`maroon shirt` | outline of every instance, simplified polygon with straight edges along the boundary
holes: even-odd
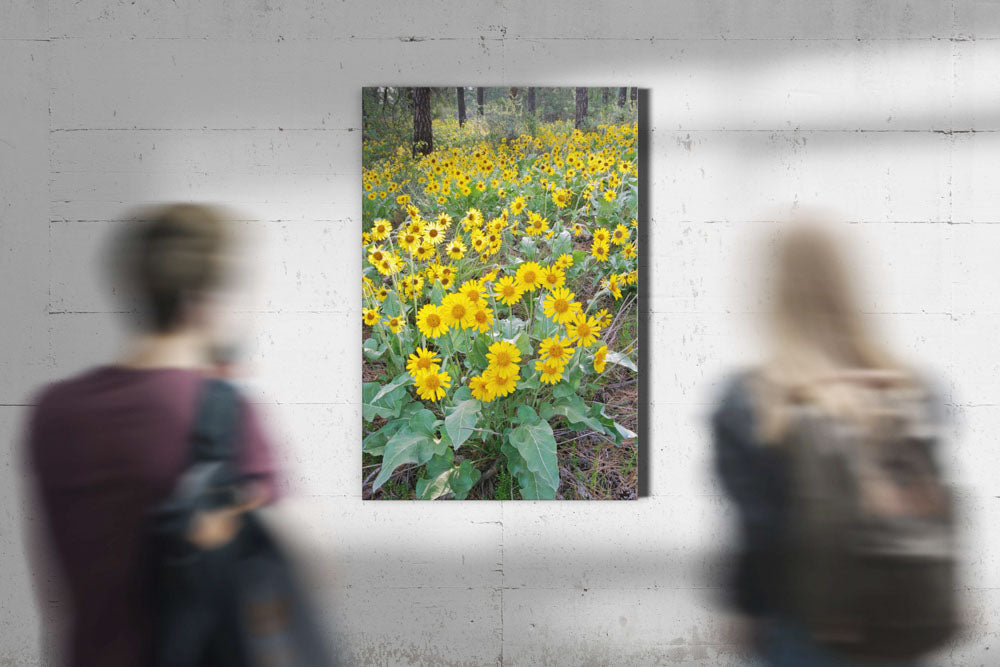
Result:
[[[72,622],[69,657],[71,665],[132,666],[148,664],[152,613],[143,587],[146,564],[144,551],[147,512],[170,493],[190,457],[189,433],[192,428],[203,375],[191,369],[135,369],[108,365],[48,387],[40,394],[29,426],[27,459],[36,478],[36,488],[45,520],[47,537],[67,585]],[[273,498],[276,494],[274,465],[269,445],[253,408],[244,402],[243,440],[240,444],[240,468],[258,478]]]

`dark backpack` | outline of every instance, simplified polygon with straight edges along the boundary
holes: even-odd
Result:
[[[859,661],[902,661],[915,659],[945,644],[957,631],[955,525],[954,499],[933,458],[938,435],[925,395],[912,389],[885,387],[863,387],[869,393],[865,418],[855,424],[832,418],[806,403],[793,408],[795,416],[786,442],[791,460],[790,524],[785,582],[790,610],[817,643],[842,656]]]
[[[152,512],[152,593],[155,606],[154,639],[155,664],[159,667],[242,666],[320,667],[335,664],[314,621],[315,617],[295,577],[293,566],[254,511],[243,513],[240,530],[231,541],[218,549],[202,550],[187,540],[188,527],[195,512],[238,505],[241,479],[235,467],[242,405],[235,387],[221,380],[208,380],[204,384],[191,437],[191,462],[169,498]]]

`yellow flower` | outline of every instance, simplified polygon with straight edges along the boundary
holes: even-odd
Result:
[[[458,238],[454,238],[447,246],[446,251],[449,257],[454,260],[461,259],[466,251],[466,246],[462,240]]]
[[[611,242],[619,246],[623,245],[628,241],[629,231],[624,225],[618,224],[611,234]]]
[[[621,299],[621,277],[617,274],[610,274],[604,282],[604,286],[609,290],[616,300]]]
[[[564,253],[558,257],[554,265],[556,267],[564,271],[571,267],[574,262],[572,255]]]
[[[541,267],[536,262],[525,262],[519,267],[516,273],[516,281],[524,291],[534,291],[540,286],[542,277]]]
[[[554,384],[558,382],[562,379],[562,375],[564,368],[564,364],[552,359],[540,359],[535,361],[535,368],[541,371],[540,381],[547,384]]]
[[[404,322],[402,318],[398,316],[393,316],[388,319],[387,323],[392,333],[398,333],[403,328]]]
[[[493,396],[490,392],[488,383],[482,375],[471,377],[469,381],[469,387],[474,398],[484,402],[489,402],[493,400]]]
[[[581,307],[579,303],[573,301],[574,294],[565,288],[557,288],[546,296],[543,303],[545,316],[549,317],[559,324],[563,324],[572,320]]]
[[[520,352],[516,346],[509,342],[505,341],[498,341],[490,345],[487,355],[489,362],[490,368],[504,370],[512,368],[517,370],[517,365],[521,360]]]
[[[517,283],[515,278],[511,276],[504,276],[499,279],[494,287],[494,296],[505,305],[510,306],[519,301],[524,291],[524,289]]]
[[[591,248],[591,255],[599,261],[603,262],[608,260],[609,254],[609,246],[599,242],[595,239]]]
[[[381,318],[378,308],[363,308],[363,320],[365,325],[373,326],[379,322]]]
[[[440,400],[445,396],[446,390],[450,385],[451,378],[447,372],[441,371],[429,371],[420,373],[415,378],[415,383],[417,391],[419,397],[425,400]]]
[[[606,308],[602,308],[596,313],[594,317],[604,326],[608,326],[611,322],[612,316]]]
[[[440,311],[447,327],[458,326],[464,329],[474,326],[473,313],[474,307],[467,297],[459,293],[453,293],[446,296],[441,304]]]
[[[545,288],[551,290],[564,286],[565,282],[565,271],[558,266],[558,259],[556,264],[542,269],[542,282]]]
[[[472,315],[474,322],[473,328],[478,332],[482,333],[489,330],[493,322],[493,313],[491,309],[483,303],[474,304],[475,308]]]
[[[471,303],[476,304],[484,301],[485,297],[485,289],[481,280],[466,280],[459,289],[458,292],[466,297]]]
[[[418,313],[417,318],[417,325],[422,334],[429,338],[437,338],[447,331],[448,327],[438,307],[433,304],[425,304]]]
[[[445,239],[444,230],[435,222],[427,225],[424,231],[424,238],[426,242],[432,245],[438,245]]]
[[[519,214],[524,210],[526,203],[524,196],[519,196],[513,200],[510,205],[510,212],[516,215]]]
[[[557,336],[544,339],[539,346],[539,354],[545,358],[557,361],[564,364],[568,361],[573,351],[570,338],[564,338],[561,339]]]
[[[407,371],[415,377],[420,373],[425,372],[432,372],[440,369],[440,360],[436,352],[422,347],[418,347],[415,353],[409,355],[409,359],[406,366]]]
[[[573,232],[574,236],[579,236],[583,233],[584,229],[583,226],[578,223],[575,223],[573,227]]]
[[[589,317],[584,313],[578,312],[573,320],[566,324],[569,339],[581,346],[588,347],[596,341],[602,325],[595,317]]]
[[[385,240],[390,234],[392,230],[392,225],[387,219],[376,219],[373,223],[371,230],[371,237],[378,241]]]
[[[616,197],[616,193],[614,189],[609,189],[604,191],[603,196],[604,200],[608,202],[613,202]]]
[[[520,378],[517,365],[504,369],[490,368],[482,374],[490,395],[494,398],[507,396],[516,389],[516,385]]]
[[[606,228],[598,227],[593,232],[593,239],[594,243],[599,243],[603,245],[609,244],[610,236],[610,232]]]
[[[602,345],[595,353],[593,363],[595,371],[599,373],[603,373],[606,366],[606,360],[608,349],[606,345]]]
[[[552,194],[552,200],[559,208],[563,208],[569,205],[572,194],[570,190],[563,188],[557,188]]]
[[[634,259],[637,255],[637,248],[635,243],[630,243],[624,247],[622,251],[622,256],[628,259]]]

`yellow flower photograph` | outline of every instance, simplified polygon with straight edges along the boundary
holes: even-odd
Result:
[[[362,89],[362,497],[371,500],[624,500],[638,497],[639,437],[638,359],[639,173],[638,99],[634,88],[431,88],[371,87]]]

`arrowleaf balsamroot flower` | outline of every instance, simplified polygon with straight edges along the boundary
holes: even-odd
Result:
[[[577,312],[581,309],[581,305],[577,302],[573,301],[575,295],[566,288],[557,288],[546,296],[543,303],[544,307],[544,313],[558,324],[565,324],[573,320]]]
[[[425,400],[439,400],[444,398],[447,389],[450,385],[451,378],[447,372],[441,371],[429,371],[420,373],[415,378],[415,384],[417,391],[419,397]]]
[[[607,345],[602,345],[595,353],[593,361],[595,371],[599,373],[604,373],[608,351]]]
[[[409,355],[409,359],[406,366],[407,371],[415,377],[422,372],[436,371],[440,369],[440,359],[436,352],[422,347],[417,347],[415,353]]]
[[[511,306],[520,300],[524,291],[514,277],[510,276],[504,276],[499,279],[494,286],[494,294],[495,298],[505,305]]]
[[[516,373],[521,359],[521,354],[517,347],[508,341],[499,341],[490,345],[486,356],[489,362],[490,368],[505,370],[513,368]]]
[[[573,351],[570,339],[556,336],[544,339],[539,345],[539,355],[547,359],[557,360],[564,364],[568,361],[571,356]]]
[[[438,307],[433,304],[425,304],[418,313],[417,318],[417,325],[422,334],[428,338],[436,338],[442,335],[448,330],[448,326],[444,321]]]

